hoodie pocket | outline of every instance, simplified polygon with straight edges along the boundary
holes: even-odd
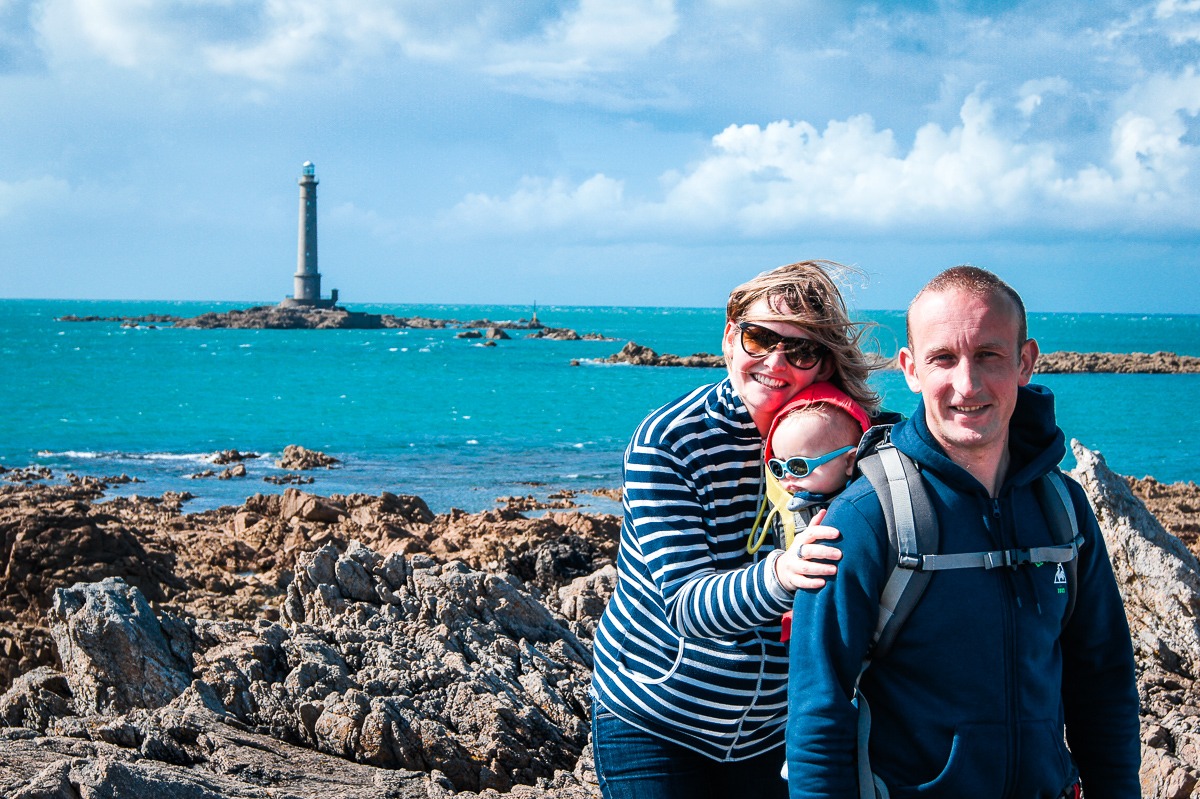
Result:
[[[628,634],[622,639],[619,655],[618,667],[623,674],[634,681],[647,685],[656,685],[667,681],[678,669],[682,660],[684,651],[684,639],[677,637],[675,651],[648,649],[640,650],[641,658],[635,658],[632,650],[629,646],[630,640]]]
[[[627,635],[620,652],[619,668],[627,677],[646,685],[655,685],[676,679],[702,686],[720,684],[726,687],[742,689],[753,686],[761,678],[764,656],[760,645],[755,641],[745,645],[723,639],[709,639],[678,637],[657,647],[634,649]]]
[[[944,766],[933,780],[919,784],[890,786],[892,798],[924,796],[949,797],[965,797],[992,793],[1005,782],[1006,725],[993,723],[962,724],[955,730]]]

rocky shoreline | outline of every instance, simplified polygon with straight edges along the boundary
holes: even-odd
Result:
[[[1040,374],[1090,373],[1195,374],[1200,372],[1200,357],[1182,356],[1168,352],[1115,354],[1111,353],[1083,353],[1063,351],[1040,354],[1035,370]]]
[[[287,307],[268,305],[185,317],[157,314],[134,316],[86,316],[68,315],[56,318],[60,322],[117,322],[126,327],[156,327],[169,325],[175,328],[208,329],[435,329],[462,328],[457,338],[484,339],[485,346],[495,346],[496,341],[508,339],[507,330],[527,330],[526,338],[562,341],[615,341],[598,333],[580,334],[573,329],[548,327],[536,320],[494,321],[485,319],[466,321],[355,312],[340,307],[326,308]],[[1041,353],[1036,370],[1040,374],[1093,373],[1200,374],[1200,357],[1178,355],[1170,352],[1140,353],[1087,353],[1061,351]],[[621,364],[641,366],[721,368],[725,365],[721,354],[697,353],[686,356],[658,352],[629,340],[620,351],[606,358],[572,360],[570,365],[593,364]],[[879,356],[881,369],[897,369],[895,359]]]
[[[1200,373],[1200,357],[1182,356],[1168,352],[1144,353],[1084,353],[1062,351],[1040,353],[1036,369],[1038,374],[1091,373],[1190,374]],[[668,353],[660,354],[652,349],[630,341],[617,354],[601,359],[573,360],[571,365],[592,364],[620,364],[643,366],[710,368],[724,368],[725,364],[721,355],[705,353],[681,356]],[[880,358],[879,369],[899,369],[894,358]]]
[[[84,479],[46,484],[43,471],[0,486],[0,788],[5,797],[449,797],[594,797],[599,795],[589,760],[587,691],[594,626],[614,583],[618,517],[562,510],[516,496],[487,512],[433,514],[420,498],[390,494],[318,496],[290,488],[281,495],[253,495],[242,505],[185,515],[180,496],[104,498],[104,480]],[[1121,478],[1097,455],[1074,443],[1079,476],[1101,520],[1134,632],[1142,700],[1143,792],[1146,797],[1193,797],[1200,776],[1200,564],[1196,560],[1200,486]],[[571,504],[565,493],[548,505]]]
[[[222,312],[210,312],[194,317],[184,317],[162,314],[131,316],[66,315],[56,318],[57,322],[114,322],[126,327],[152,327],[169,326],[181,329],[435,329],[461,328],[460,338],[485,338],[493,340],[510,338],[504,331],[513,330],[531,331],[527,337],[562,341],[593,340],[604,341],[613,340],[596,333],[580,334],[572,329],[548,327],[535,319],[510,321],[438,319],[419,316],[408,317],[352,311],[338,306],[330,308],[312,308],[293,306],[265,305]]]

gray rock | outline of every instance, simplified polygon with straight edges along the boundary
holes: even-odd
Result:
[[[57,589],[49,616],[51,629],[73,697],[75,709],[81,714],[118,714],[134,708],[153,708],[165,705],[181,693],[191,682],[191,669],[177,654],[158,619],[138,589],[128,585],[119,578],[107,578],[99,583],[77,584],[69,589]]]
[[[1089,450],[1073,439],[1071,445],[1078,464],[1074,475],[1085,488],[1103,530],[1117,580],[1122,592],[1139,662],[1155,664],[1171,673],[1193,677],[1200,674],[1200,562],[1178,538],[1166,532],[1158,521],[1132,493],[1125,479],[1111,471],[1100,454]]]
[[[426,774],[374,768],[281,742],[274,738],[237,729],[196,701],[195,693],[183,695],[178,703],[158,710],[145,722],[158,746],[171,751],[176,763],[148,755],[146,746],[141,753],[101,742],[35,737],[0,728],[0,796],[35,799],[283,799],[428,799],[430,779]]]
[[[1180,540],[1166,531],[1133,493],[1125,479],[1110,470],[1101,455],[1072,440],[1071,447],[1078,464],[1073,476],[1083,485],[1099,521],[1123,598],[1137,657],[1142,714],[1142,763],[1140,773],[1143,796],[1155,799],[1185,799],[1193,796],[1200,781],[1200,691],[1194,681],[1200,661],[1200,563]]]
[[[300,556],[281,627],[257,627],[257,641],[244,625],[234,632],[229,625],[199,624],[198,678],[215,687],[229,711],[253,728],[275,730],[283,740],[303,741],[321,751],[380,766],[441,772],[457,790],[509,789],[573,769],[588,736],[590,654],[587,648],[516,580],[475,571],[460,563],[440,564],[428,558],[382,557],[359,544],[340,554],[331,546]],[[249,650],[265,673],[258,678],[248,672]],[[219,636],[225,647],[209,644]]]
[[[11,727],[23,727],[44,732],[54,720],[72,714],[71,690],[66,678],[60,671],[47,667],[40,667],[17,678],[9,690],[0,699],[0,724]]]

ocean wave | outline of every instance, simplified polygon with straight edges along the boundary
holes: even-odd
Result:
[[[95,459],[107,457],[108,453],[81,451],[65,451],[57,452],[45,450],[40,450],[36,453],[38,457],[46,458],[57,457],[62,457],[80,459]]]
[[[39,450],[36,456],[44,458],[64,458],[82,460],[98,460],[98,459],[123,461],[185,461],[204,462],[211,461],[214,456],[214,452],[192,453],[179,453],[159,452],[137,453],[118,451],[77,451],[73,450],[57,451]]]

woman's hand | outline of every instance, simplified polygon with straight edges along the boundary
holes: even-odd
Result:
[[[838,529],[820,524],[827,512],[822,508],[813,518],[807,528],[797,534],[791,546],[774,563],[776,577],[784,588],[791,591],[802,589],[818,589],[824,586],[827,578],[837,574],[837,562],[842,556],[840,549],[818,542],[835,540],[841,537]]]

